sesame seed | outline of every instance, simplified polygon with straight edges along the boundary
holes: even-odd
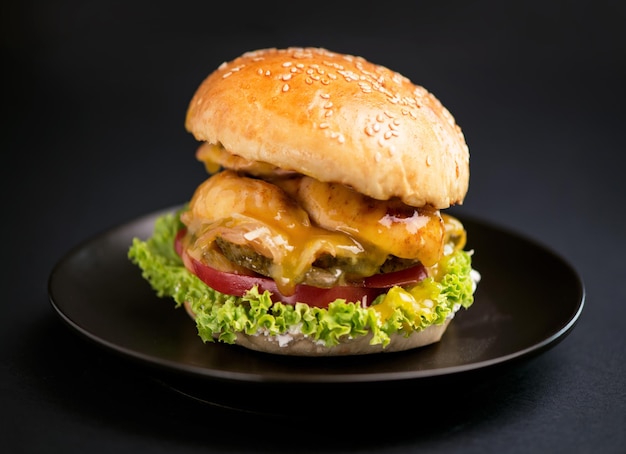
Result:
[[[392,131],[387,131],[384,133],[384,137],[386,140],[391,138],[392,136]]]
[[[232,72],[228,71],[230,72],[228,72],[224,74],[223,74],[222,78],[225,78],[223,79],[227,78],[232,75]]]
[[[302,49],[298,50],[298,51],[293,53],[293,57],[297,59],[311,57],[312,54],[309,52],[307,52]]]
[[[324,116],[327,117],[331,117],[333,114],[333,110],[330,110],[326,111],[326,112]]]
[[[327,129],[329,126],[329,124],[327,123],[322,123],[319,125],[320,129]]]
[[[285,74],[281,76],[281,78],[283,81],[287,81],[291,79],[292,75],[290,74]]]
[[[375,161],[376,162],[380,162],[382,158],[380,152],[376,152],[374,157]]]
[[[340,75],[342,75],[345,79],[345,80],[349,82],[354,81],[358,81],[359,79],[359,75],[351,71],[338,71]]]
[[[362,84],[361,89],[362,92],[367,94],[372,92],[371,87],[369,86],[363,86]]]
[[[259,75],[263,75],[263,71],[262,68],[260,68],[257,70],[257,74]]]
[[[285,62],[281,65],[284,67],[288,67],[292,66],[292,63],[290,62]]]
[[[284,92],[287,92],[289,89],[290,88],[288,84],[284,84],[282,88],[283,93]]]
[[[380,124],[378,123],[374,123],[372,127],[375,132],[379,132],[381,128]]]
[[[324,99],[329,99],[330,97],[331,96],[327,93],[323,93],[319,95]]]
[[[373,128],[367,125],[364,131],[368,136],[373,136],[375,134]]]
[[[308,76],[305,80],[306,83],[310,85],[313,83],[313,80],[309,77]]]
[[[330,101],[329,101],[323,106],[325,110],[326,109],[329,109],[333,107],[333,103]]]

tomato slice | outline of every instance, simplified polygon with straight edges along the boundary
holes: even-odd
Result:
[[[387,289],[350,286],[341,286],[329,288],[320,288],[302,284],[296,285],[294,293],[290,295],[285,295],[280,292],[272,279],[260,276],[250,276],[224,272],[209,267],[196,260],[191,258],[194,273],[208,286],[224,294],[242,296],[250,289],[256,285],[260,294],[266,290],[270,292],[272,301],[288,304],[294,304],[300,302],[319,307],[327,307],[329,303],[337,299],[344,299],[350,302],[362,302],[365,306]]]
[[[427,277],[427,270],[420,264],[410,268],[396,272],[374,275],[364,279],[360,282],[348,285],[325,288],[316,287],[304,284],[296,284],[293,295],[285,295],[280,292],[274,280],[260,275],[244,275],[217,270],[189,256],[183,248],[180,240],[184,234],[184,229],[176,236],[175,249],[182,258],[185,266],[207,285],[215,290],[228,295],[241,296],[256,285],[260,294],[269,290],[273,302],[281,302],[286,304],[305,303],[311,306],[326,308],[329,303],[338,299],[343,299],[349,302],[358,302],[365,306],[369,305],[376,297],[386,292],[393,286],[402,286],[416,283]]]
[[[378,288],[384,288],[388,289],[394,286],[401,286],[412,285],[417,283],[428,277],[428,273],[425,267],[421,263],[414,266],[402,270],[381,274],[376,274],[368,277],[363,280],[363,285],[367,287]]]

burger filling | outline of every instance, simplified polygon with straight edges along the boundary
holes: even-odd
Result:
[[[380,201],[365,196],[344,185],[324,182],[264,163],[251,162],[226,152],[223,147],[204,144],[197,154],[213,175],[200,185],[187,205],[175,212],[157,218],[152,236],[144,241],[134,237],[128,257],[141,268],[144,276],[160,296],[170,296],[180,305],[187,304],[195,315],[198,332],[204,341],[236,342],[238,334],[277,336],[299,333],[327,346],[336,345],[343,339],[372,334],[371,344],[387,345],[393,333],[404,332],[407,336],[434,324],[444,324],[462,307],[470,307],[480,275],[471,267],[471,252],[464,251],[466,235],[463,225],[455,218],[430,207],[412,208],[396,200]]]
[[[325,183],[302,175],[275,176],[270,181],[240,174],[232,170],[225,170],[215,174],[199,186],[181,218],[187,229],[182,246],[192,258],[220,270],[241,274],[256,273],[273,279],[283,295],[291,295],[298,283],[326,288],[358,282],[369,276],[401,270],[420,263],[427,267],[436,266],[443,254],[447,231],[444,219],[437,209],[409,207],[398,201],[379,201],[360,194],[341,184]]]

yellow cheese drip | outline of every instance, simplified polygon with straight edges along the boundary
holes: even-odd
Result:
[[[212,176],[198,187],[190,202],[189,209],[181,218],[193,240],[188,251],[193,257],[210,265],[216,258],[215,239],[220,238],[230,243],[250,248],[259,255],[269,258],[272,264],[267,271],[282,292],[287,295],[292,294],[296,284],[302,282],[316,260],[324,255],[340,259],[342,278],[350,280],[375,274],[390,255],[411,260],[419,260],[426,266],[435,267],[443,252],[444,230],[455,222],[441,217],[439,211],[427,208],[419,209],[404,205],[397,201],[378,201],[360,194],[343,185],[323,183],[308,177],[279,178],[275,173],[273,182],[242,176],[232,170],[224,170]],[[225,159],[222,147],[205,146],[202,158],[207,162]],[[224,260],[219,263],[222,270]]]
[[[434,311],[435,303],[439,293],[439,288],[435,285],[423,285],[419,284],[406,289],[397,287],[391,289],[380,303],[372,306],[378,313],[382,321],[387,320],[397,308],[408,313],[418,314],[430,322],[438,316]],[[443,214],[442,217],[445,227],[444,244],[444,250],[447,256],[456,251],[463,249],[466,243],[466,231],[460,221],[456,218],[447,214]],[[428,267],[428,274],[434,281],[438,281],[443,277],[438,262],[432,266]]]
[[[273,263],[269,271],[281,291],[287,295],[293,293],[294,286],[299,283],[318,257],[325,254],[358,262],[364,276],[373,274],[386,259],[386,253],[377,248],[367,247],[349,235],[338,231],[331,231],[312,225],[307,213],[295,203],[293,199],[278,187],[262,180],[238,176],[235,172],[227,170],[214,175],[199,186],[190,202],[189,210],[182,215],[181,219],[186,225],[190,234],[196,239],[188,252],[197,259],[202,260],[210,249],[215,239],[219,237],[234,244],[247,246],[263,256],[271,258]]]
[[[397,200],[384,201],[371,198],[359,193],[344,185],[323,182],[309,177],[289,180],[297,182],[294,187],[286,187],[287,191],[294,196],[316,224],[327,229],[345,232],[396,257],[418,260],[426,266],[431,266],[438,262],[443,252],[443,240],[445,227],[438,211],[428,207],[418,208],[408,206]]]

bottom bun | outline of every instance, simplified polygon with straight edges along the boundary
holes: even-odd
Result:
[[[283,355],[316,357],[327,356],[343,356],[404,351],[432,344],[440,341],[452,318],[448,318],[442,325],[432,325],[420,331],[413,332],[408,336],[402,333],[391,334],[389,343],[385,348],[380,344],[373,345],[369,344],[373,335],[369,334],[355,338],[346,338],[341,340],[339,344],[332,346],[327,346],[303,334],[265,335],[261,333],[254,335],[238,333],[234,344],[249,349],[266,353]],[[191,318],[195,320],[195,315],[189,304],[185,302],[185,309]]]

